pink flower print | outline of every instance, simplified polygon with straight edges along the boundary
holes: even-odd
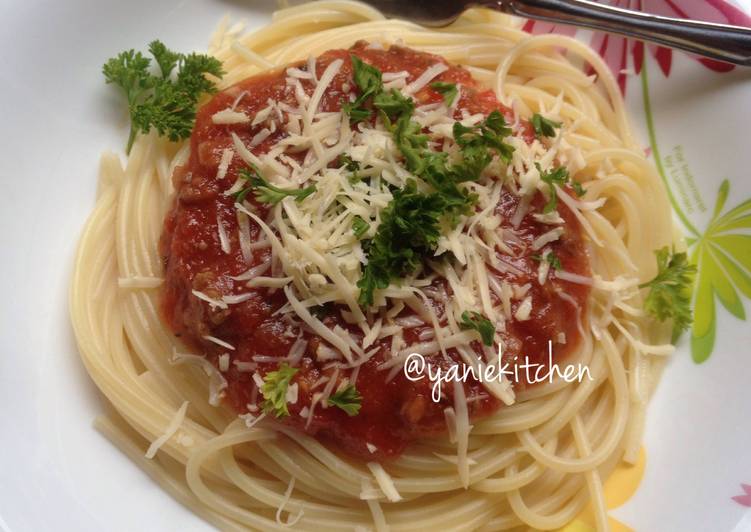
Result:
[[[574,26],[557,24],[543,21],[528,20],[523,27],[523,30],[529,33],[538,34],[554,33],[573,37],[578,29]]]
[[[751,17],[726,0],[694,0],[688,1],[668,0],[598,0],[604,3],[617,7],[677,18],[682,18],[751,27]],[[615,76],[621,89],[625,93],[630,53],[634,72],[640,73],[643,65],[645,45],[641,41],[595,31],[590,44],[602,57]],[[524,26],[524,30],[534,34],[556,33],[572,36],[576,33],[574,27],[537,21],[528,21]],[[673,51],[668,48],[651,44],[645,46],[655,59],[664,75],[669,76],[672,67]],[[695,57],[704,66],[716,72],[727,72],[733,70],[733,65],[707,58]]]
[[[733,495],[732,500],[742,505],[747,507],[751,507],[751,485],[745,484],[741,484],[741,487],[746,494],[734,496]]]
[[[751,17],[738,8],[725,0],[696,0],[688,2],[684,1],[679,2],[675,0],[640,0],[640,9],[646,12],[669,17],[683,18],[711,22],[729,24],[740,26],[751,26]],[[734,66],[726,63],[711,59],[696,57],[704,66],[718,72],[726,72],[733,70]],[[669,75],[671,59],[670,49],[664,49],[668,52],[663,58],[662,62],[658,61],[665,75]]]

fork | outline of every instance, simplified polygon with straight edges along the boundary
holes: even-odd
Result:
[[[444,26],[455,20],[462,12],[471,7],[486,7],[522,17],[589,28],[643,40],[726,62],[751,67],[751,29],[729,25],[665,17],[604,5],[588,0],[364,0],[387,15],[409,19],[428,26]]]

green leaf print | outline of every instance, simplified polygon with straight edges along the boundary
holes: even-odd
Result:
[[[714,348],[717,328],[717,308],[715,300],[732,315],[741,320],[747,320],[743,299],[751,299],[751,233],[751,198],[725,211],[730,192],[730,182],[726,179],[721,183],[717,195],[712,216],[704,233],[700,232],[681,208],[677,201],[665,171],[659,149],[650,98],[647,63],[641,72],[643,103],[650,144],[658,172],[666,188],[671,205],[688,234],[686,240],[690,253],[690,261],[698,269],[693,290],[693,320],[690,345],[693,360],[700,364],[709,358]]]
[[[751,200],[746,201],[722,214],[730,189],[729,180],[724,180],[719,189],[712,217],[704,233],[689,243],[692,248],[691,260],[698,268],[697,280],[694,291],[694,322],[692,328],[691,350],[693,360],[698,363],[706,361],[713,351],[716,331],[716,314],[715,297],[728,312],[737,318],[745,321],[746,313],[741,296],[751,300],[751,235],[738,232],[751,227]]]

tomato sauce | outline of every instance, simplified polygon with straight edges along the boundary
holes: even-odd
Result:
[[[214,125],[211,116],[236,102],[235,110],[252,117],[272,100],[297,107],[295,95],[287,84],[284,69],[249,78],[218,94],[199,110],[191,141],[190,160],[173,174],[177,197],[165,220],[160,251],[166,269],[161,303],[164,317],[176,336],[205,355],[218,367],[218,357],[227,352],[232,360],[228,371],[223,373],[228,382],[225,399],[240,413],[248,412],[249,405],[260,405],[263,399],[253,383],[252,372],[240,370],[235,362],[252,363],[257,355],[268,357],[253,370],[262,375],[279,367],[273,359],[286,356],[296,338],[289,325],[274,312],[287,302],[282,290],[251,288],[231,278],[269,259],[270,249],[255,249],[249,265],[243,258],[238,240],[238,226],[233,197],[222,194],[235,183],[239,170],[246,166],[236,153],[223,180],[215,177],[224,148],[233,148],[231,133],[235,133],[246,145],[265,125]],[[306,331],[307,349],[293,381],[299,386],[298,402],[288,405],[290,415],[281,421],[327,441],[331,447],[371,460],[382,460],[398,456],[409,442],[423,436],[441,434],[446,428],[444,409],[453,405],[452,386],[443,386],[444,396],[440,402],[431,401],[431,383],[426,379],[412,382],[400,371],[387,381],[389,371],[377,367],[390,358],[390,340],[375,344],[380,350],[360,367],[355,384],[363,399],[359,414],[351,417],[339,408],[317,406],[309,426],[299,412],[310,407],[315,393],[324,390],[316,381],[335,372],[331,364],[316,361],[316,348],[321,340]],[[502,337],[512,352],[543,363],[547,361],[548,340],[553,340],[555,360],[559,360],[576,347],[579,336],[571,297],[581,313],[586,309],[587,288],[557,279],[553,270],[543,287],[537,281],[538,262],[530,248],[531,241],[553,227],[536,221],[529,213],[515,230],[515,256],[507,257],[515,273],[496,272],[499,277],[517,285],[527,284],[534,303],[529,320],[508,322]],[[408,71],[410,82],[442,58],[396,46],[384,51],[359,43],[350,50],[331,50],[316,59],[316,73],[319,78],[329,63],[339,57],[345,62],[322,98],[320,111],[340,111],[342,101],[353,87],[350,52],[385,72]],[[500,104],[491,91],[480,88],[466,69],[452,65],[435,80],[462,84],[458,110],[487,114],[498,108],[511,124],[514,120],[512,111]],[[559,202],[558,211],[565,221],[563,237],[549,245],[567,271],[588,276],[589,268],[580,226],[573,214]],[[477,418],[495,411],[501,405],[477,380],[464,383],[471,418]],[[225,295],[252,293],[252,298],[224,309],[215,308],[191,293],[195,290],[217,299]],[[497,208],[502,228],[511,228],[510,220],[516,210],[519,198],[505,190]],[[263,154],[287,135],[281,123],[274,133],[252,149],[255,154]],[[332,312],[323,320],[327,326],[341,325],[360,342],[363,333],[342,321],[338,312]],[[443,96],[428,86],[414,96],[421,104],[440,101]],[[222,223],[231,242],[231,253],[223,253],[216,224]],[[460,360],[457,353],[449,349],[450,362],[438,357],[431,362],[445,367]],[[405,329],[406,345],[419,340],[420,328]],[[203,339],[209,334],[235,346],[231,351]],[[520,133],[530,142],[534,134],[529,124],[524,122]],[[251,242],[261,239],[260,228],[251,220]],[[251,193],[248,197],[263,218],[267,205],[255,203]],[[533,203],[539,213],[545,200],[539,193]],[[338,371],[338,380],[351,376],[351,368]],[[308,95],[313,92],[312,82],[300,80]],[[562,332],[566,343],[556,343]],[[512,312],[520,303],[514,301]]]

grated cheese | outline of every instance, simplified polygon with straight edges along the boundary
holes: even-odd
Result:
[[[118,288],[137,289],[141,289],[156,288],[162,285],[163,280],[162,278],[141,276],[132,276],[134,277],[118,278]]]
[[[234,155],[234,150],[230,148],[224,148],[217,171],[216,179],[221,180],[225,178],[230,164]],[[235,192],[231,192],[229,195]]]
[[[529,319],[531,314],[532,306],[532,297],[527,295],[523,300],[518,306],[514,316],[517,321],[525,321]]]
[[[393,480],[380,463],[374,462],[368,462],[367,466],[370,470],[383,493],[390,502],[398,502],[403,499],[398,492],[394,483]]]
[[[224,310],[228,308],[228,304],[221,300],[214,299],[202,292],[197,290],[192,290],[192,294],[198,298],[206,302],[210,305],[212,309],[218,308]]]
[[[151,443],[144,456],[148,459],[153,459],[158,451],[171,437],[175,435],[182,424],[185,418],[189,402],[185,401],[177,411],[162,435]]]
[[[169,363],[174,364],[187,364],[200,367],[209,378],[209,404],[213,406],[218,406],[221,399],[228,384],[223,375],[206,358],[195,355],[178,353],[175,349]]]
[[[519,227],[527,215],[548,228],[531,243],[532,251],[544,250],[533,281],[543,286],[550,276],[549,245],[562,238],[564,221],[557,211],[541,214],[532,202],[536,194],[547,191],[536,166],[548,170],[557,164],[566,164],[571,174],[586,167],[580,149],[565,139],[563,131],[553,139],[524,141],[519,120],[514,126],[517,135],[506,139],[515,149],[509,164],[495,157],[479,180],[464,184],[478,198],[477,211],[461,218],[455,228],[441,231],[435,260],[426,260],[425,269],[374,292],[374,308],[363,310],[358,303],[358,286],[367,258],[361,242],[353,234],[352,225],[355,215],[369,222],[368,239],[377,232],[381,211],[393,200],[391,189],[403,187],[413,176],[405,167],[402,154],[381,119],[351,127],[346,113],[323,111],[321,102],[344,65],[340,58],[323,67],[311,56],[305,66],[285,68],[287,102],[270,100],[251,118],[233,107],[212,115],[214,123],[251,124],[253,136],[245,141],[231,131],[232,145],[223,151],[216,178],[225,179],[235,155],[242,163],[255,166],[272,185],[295,189],[315,185],[315,191],[301,202],[287,196],[262,215],[247,202],[235,205],[238,227],[237,242],[248,269],[231,279],[245,283],[250,292],[213,298],[199,292],[193,294],[217,309],[249,300],[258,289],[283,290],[287,301],[274,315],[293,324],[286,334],[295,340],[285,359],[293,365],[301,361],[308,343],[298,336],[298,328],[318,335],[323,341],[315,348],[315,358],[331,367],[356,369],[378,350],[379,340],[390,341],[390,357],[378,365],[388,380],[395,378],[410,353],[429,355],[455,348],[466,363],[477,365],[483,359],[466,347],[478,334],[460,328],[463,311],[478,310],[502,332],[508,320],[529,321],[533,310],[530,282],[521,286],[503,279],[530,274],[514,260],[529,251]],[[452,134],[457,115],[467,128],[479,124],[486,116],[457,108],[458,97],[449,109],[443,102],[416,105],[413,118],[428,135],[428,145],[455,158],[460,150]],[[418,94],[450,67],[438,61],[411,80],[408,72],[383,72],[383,86],[407,96]],[[456,461],[465,484],[468,480],[467,449],[462,443],[471,428],[466,414],[456,406],[445,411],[447,424],[458,446]],[[312,308],[331,302],[340,303],[342,319],[363,331],[359,342],[341,326],[329,327],[311,312]],[[299,414],[310,424],[316,405],[327,408],[327,398],[337,384],[336,375],[317,384],[324,387]],[[580,201],[557,189],[559,197],[581,220],[584,212],[601,207],[605,200]],[[505,224],[496,210],[504,186],[518,198],[517,208]],[[484,384],[489,393],[510,405],[515,397],[510,382]],[[360,164],[358,173],[367,179],[351,183],[351,173],[337,160],[344,153]],[[221,219],[217,218],[219,239],[223,252],[231,253],[235,235],[228,235]],[[405,345],[403,328],[420,327],[417,343]],[[558,279],[594,283],[569,272],[555,272]],[[234,362],[238,369],[253,372],[260,358],[252,362]],[[233,194],[243,189],[246,183],[240,178],[223,194]],[[231,350],[228,343],[210,336],[207,340]],[[257,61],[250,49],[241,50],[248,61]],[[355,99],[350,86],[344,88],[344,97]],[[271,248],[262,258],[255,256],[261,248]],[[264,153],[252,153],[262,143]],[[440,289],[435,287],[435,280],[445,281]]]
[[[245,113],[232,110],[233,109],[225,109],[212,115],[212,123],[219,125],[227,125],[246,124],[250,122],[250,118]]]
[[[204,339],[227,349],[231,350],[235,350],[235,347],[228,343],[220,339],[213,336],[208,335],[204,335],[203,338]]]
[[[220,212],[218,210],[217,215],[217,227],[218,235],[220,243],[220,247],[225,254],[229,254],[231,251],[231,246],[229,238],[227,234],[226,229],[222,220]]]
[[[425,87],[437,76],[448,70],[448,66],[443,63],[437,63],[430,66],[419,76],[405,87],[402,92],[406,95],[413,95]]]

